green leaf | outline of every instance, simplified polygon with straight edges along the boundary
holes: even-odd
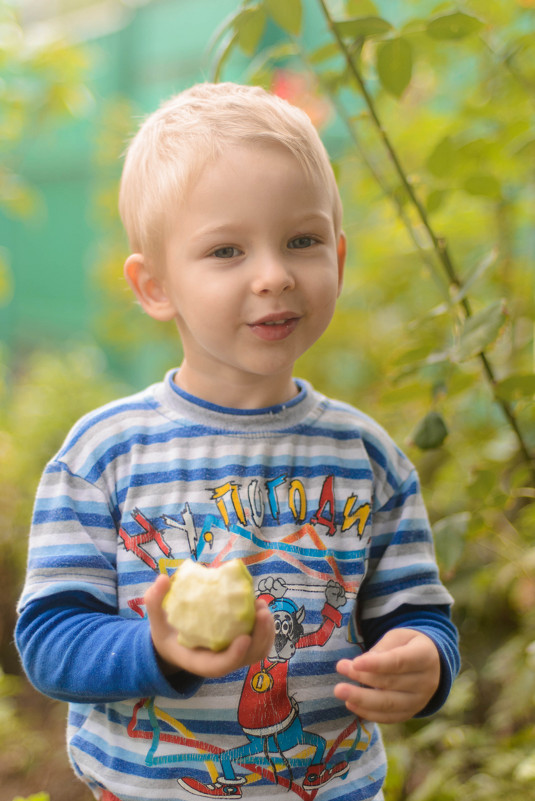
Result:
[[[496,340],[506,320],[506,313],[503,301],[497,301],[466,320],[460,334],[459,340],[453,352],[453,360],[460,362],[468,360],[480,354]]]
[[[377,53],[377,71],[382,85],[388,92],[400,98],[410,82],[412,74],[412,48],[408,41],[400,36],[388,40],[378,46]]]
[[[475,174],[470,176],[464,181],[463,186],[464,190],[471,195],[487,197],[496,199],[501,197],[501,187],[500,183],[494,176],[487,174]]]
[[[249,56],[253,55],[261,39],[264,32],[266,21],[266,15],[262,6],[247,7],[243,12],[236,17],[234,21],[234,26],[237,36],[237,42],[245,54]]]
[[[520,398],[535,398],[535,374],[530,373],[528,374],[520,374],[512,375],[496,384],[495,389],[496,395],[500,398],[509,401],[517,400]]]
[[[318,64],[337,56],[340,52],[338,44],[334,41],[321,46],[310,54],[309,58],[310,64]]]
[[[434,17],[427,23],[426,30],[429,36],[435,39],[442,40],[456,40],[464,38],[473,34],[480,30],[484,24],[481,20],[476,17],[460,12],[455,12]]]
[[[223,69],[235,46],[238,39],[238,32],[234,31],[223,40],[215,56],[212,76],[212,80],[216,82],[220,81]]]
[[[44,792],[41,792],[30,796],[26,798],[22,798],[21,796],[14,797],[13,801],[50,801],[50,797],[48,793]]]
[[[516,146],[513,151],[515,156],[519,157],[523,157],[530,160],[531,162],[535,161],[535,138],[527,137],[529,138],[523,138]]]
[[[296,35],[300,33],[302,22],[302,5],[301,0],[265,0],[265,5],[272,19],[284,30],[291,34]]]
[[[463,554],[466,541],[466,537],[471,516],[469,512],[462,512],[445,517],[439,520],[433,525],[433,529],[437,558],[440,566],[448,572],[454,569],[459,562]]]
[[[354,40],[386,34],[392,27],[389,22],[379,17],[373,16],[336,21],[335,26],[341,37]]]
[[[264,86],[267,90],[271,88],[273,80],[273,72],[274,66],[277,62],[291,58],[299,54],[299,47],[291,41],[283,41],[269,48],[263,48],[259,53],[251,62],[247,71],[247,82],[252,84]]]
[[[439,412],[432,410],[419,422],[412,433],[411,440],[414,445],[422,450],[427,450],[437,448],[441,446],[448,435],[448,430],[445,421]]]
[[[487,253],[469,274],[465,277],[461,290],[451,296],[452,303],[458,303],[466,296],[468,292],[487,272],[497,261],[499,254],[498,248],[494,247]]]
[[[426,162],[426,166],[430,173],[437,177],[441,178],[451,174],[456,159],[457,149],[451,136],[446,136],[439,141],[429,156]]]
[[[227,37],[227,35],[237,27],[235,23],[237,19],[243,12],[243,10],[239,10],[233,12],[226,17],[215,30],[211,36],[207,48],[207,53],[213,53],[222,39]]]
[[[348,16],[352,17],[371,16],[378,16],[379,14],[377,7],[372,0],[346,0],[345,5],[345,10]]]
[[[432,309],[423,319],[437,317],[450,311],[453,307],[461,302],[468,294],[472,288],[481,278],[495,263],[499,255],[497,249],[493,248],[489,253],[485,255],[482,259],[468,275],[464,280],[460,289],[451,292],[449,300],[445,303],[442,303]]]
[[[426,199],[426,208],[428,213],[432,214],[442,207],[449,194],[447,190],[432,190],[429,194]]]

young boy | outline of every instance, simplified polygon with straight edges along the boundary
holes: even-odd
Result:
[[[160,383],[82,418],[44,472],[36,501],[26,584],[21,597],[17,642],[28,677],[43,693],[69,702],[68,749],[75,771],[100,800],[138,801],[233,797],[260,801],[294,794],[302,799],[381,799],[387,763],[377,724],[433,713],[446,699],[459,662],[456,632],[449,615],[451,598],[439,581],[430,531],[414,469],[375,421],[348,405],[328,399],[292,375],[295,360],[316,341],[329,324],[342,286],[345,252],[340,198],[325,149],[305,113],[256,87],[203,84],[173,98],[146,121],[128,148],[119,204],[132,249],[124,274],[144,310],[156,320],[175,320],[183,346],[183,362]],[[239,556],[253,575],[258,602],[255,629],[220,653],[182,647],[161,608],[172,572],[187,557],[213,566]]]

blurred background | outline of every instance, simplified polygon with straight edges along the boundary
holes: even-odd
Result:
[[[436,718],[385,729],[390,755],[387,801],[524,801],[535,789],[535,481],[534,264],[535,248],[535,0],[466,0],[460,2],[362,0],[77,0],[0,0],[0,545],[0,801],[87,801],[90,797],[73,777],[64,752],[65,706],[40,697],[23,679],[12,640],[16,602],[24,576],[27,536],[36,482],[74,420],[97,405],[156,381],[182,358],[176,331],[144,317],[133,301],[121,273],[129,249],[117,215],[117,191],[124,148],[143,118],[171,94],[198,81],[217,79],[261,84],[304,108],[318,127],[330,153],[344,199],[349,256],[344,290],[330,331],[299,362],[297,371],[324,392],[355,404],[382,422],[418,467],[434,529],[442,575],[456,599],[455,618],[462,637],[463,669],[447,706]]]

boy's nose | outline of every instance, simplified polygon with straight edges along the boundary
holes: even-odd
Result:
[[[261,294],[268,293],[279,294],[294,287],[295,283],[294,278],[290,270],[284,262],[283,258],[271,255],[259,258],[255,267],[254,275],[252,283],[252,289],[255,294]]]

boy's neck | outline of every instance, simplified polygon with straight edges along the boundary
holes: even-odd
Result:
[[[217,386],[203,375],[192,371],[184,363],[173,377],[176,385],[189,394],[202,400],[222,407],[240,409],[257,409],[273,407],[287,402],[296,396],[299,390],[292,376],[270,377],[261,377],[253,382],[239,385],[233,382],[228,384],[220,380]]]

